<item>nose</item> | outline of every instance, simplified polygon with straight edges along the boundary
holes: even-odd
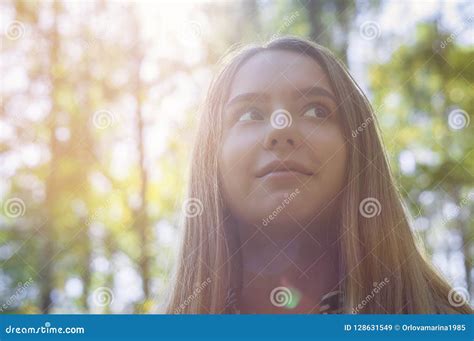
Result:
[[[265,137],[264,143],[264,147],[269,150],[280,149],[293,149],[297,146],[300,141],[300,137],[295,124],[292,120],[292,116],[288,111],[284,110],[277,110],[272,114],[268,128],[269,129]]]

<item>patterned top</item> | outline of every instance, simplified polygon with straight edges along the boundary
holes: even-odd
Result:
[[[343,313],[343,296],[342,291],[336,290],[328,293],[322,296],[320,300],[319,307],[319,314],[339,314]],[[230,288],[226,299],[225,308],[224,314],[241,314],[239,307],[239,302],[236,288]]]

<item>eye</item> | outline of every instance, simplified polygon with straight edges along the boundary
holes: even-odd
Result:
[[[263,120],[264,118],[263,114],[258,110],[256,109],[250,109],[246,111],[239,117],[238,121],[244,121],[259,120]]]
[[[330,111],[326,106],[319,104],[312,104],[304,111],[303,116],[318,118],[324,118],[328,117],[331,113],[331,109]]]

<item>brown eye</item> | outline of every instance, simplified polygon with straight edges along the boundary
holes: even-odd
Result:
[[[314,104],[307,108],[304,112],[303,116],[318,118],[326,118],[331,112],[329,109],[322,105],[316,104]]]
[[[263,120],[264,118],[263,114],[262,114],[256,109],[251,109],[246,111],[239,117],[239,121],[244,121],[259,120]]]

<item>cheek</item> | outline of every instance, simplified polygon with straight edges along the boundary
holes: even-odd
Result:
[[[341,130],[337,126],[333,126],[326,129],[322,129],[320,133],[314,134],[309,141],[313,150],[318,155],[320,164],[318,174],[315,178],[315,182],[318,186],[325,202],[333,198],[340,193],[344,186],[347,163],[347,144]]]
[[[255,134],[247,134],[243,132],[236,133],[231,130],[224,135],[220,152],[219,161],[219,165],[225,198],[230,206],[235,206],[249,195],[252,186],[250,174],[253,174],[256,162],[254,157],[255,151],[258,147],[258,141],[255,140]]]

